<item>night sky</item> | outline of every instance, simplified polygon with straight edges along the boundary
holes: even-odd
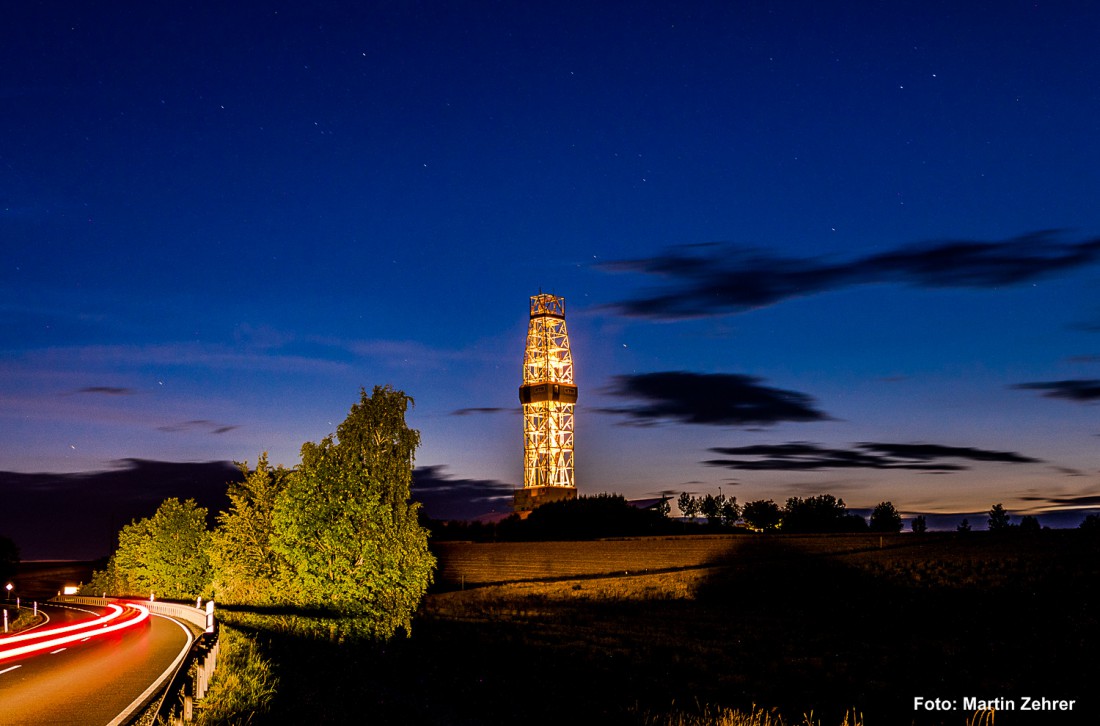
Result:
[[[129,4],[24,2],[5,9],[0,35],[0,471],[22,473],[131,472],[139,464],[272,460],[292,467],[301,444],[333,432],[363,388],[390,383],[416,399],[409,422],[422,433],[417,484],[437,516],[486,512],[523,481],[518,395],[529,296],[544,290],[565,297],[579,387],[575,476],[581,493],[616,492],[639,499],[663,491],[722,492],[746,500],[832,493],[859,509],[890,499],[902,512],[973,516],[994,504],[1071,527],[1100,503],[1100,206],[1100,52],[1100,12],[1089,2],[420,3]],[[48,501],[48,477],[5,476],[7,495]],[[49,514],[33,506],[14,514],[0,505],[0,533]]]

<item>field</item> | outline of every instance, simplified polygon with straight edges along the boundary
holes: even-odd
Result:
[[[1005,699],[1019,705],[1025,696],[1075,700],[1073,711],[1031,714],[998,710],[995,725],[1095,723],[1100,704],[1095,694],[1100,544],[1075,532],[1046,531],[1033,536],[992,537],[986,534],[683,537],[581,542],[486,544],[438,543],[441,580],[420,609],[412,636],[379,646],[336,644],[261,632],[256,635],[281,680],[268,722],[471,724],[615,723],[668,724],[708,709],[764,707],[797,724],[812,712],[814,723],[839,726],[853,709],[867,726],[906,724],[967,724],[974,714],[962,709],[962,698]],[[914,711],[914,697],[952,699],[957,710],[941,712]]]

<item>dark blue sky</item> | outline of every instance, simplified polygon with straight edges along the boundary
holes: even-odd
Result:
[[[0,37],[0,471],[66,472],[110,469],[129,459],[189,462],[270,458],[293,466],[300,443],[330,434],[364,387],[388,382],[416,398],[411,421],[424,435],[418,461],[436,481],[521,483],[521,423],[515,412],[528,299],[541,289],[565,296],[582,397],[577,416],[577,481],[582,492],[725,491],[744,500],[830,492],[859,507],[889,499],[905,512],[974,512],[1000,501],[1016,513],[1099,505],[1100,382],[1100,148],[1094,127],[1100,115],[1100,12],[1087,2],[740,3],[388,3],[127,5],[27,2],[6,11]]]

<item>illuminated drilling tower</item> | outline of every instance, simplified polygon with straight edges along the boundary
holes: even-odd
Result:
[[[524,487],[515,493],[515,511],[528,512],[542,504],[576,497],[573,454],[574,444],[574,409],[578,390],[574,382],[572,355],[566,328],[564,298],[541,293],[531,297],[530,317],[519,397],[522,405],[524,433]]]

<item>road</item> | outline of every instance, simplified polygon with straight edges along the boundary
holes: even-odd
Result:
[[[189,646],[192,637],[185,627],[169,618],[153,616],[137,626],[85,641],[73,643],[12,660],[0,660],[0,726],[43,726],[51,724],[102,726],[112,723],[151,687]],[[53,626],[106,613],[108,609],[86,606],[39,605],[50,617]]]

